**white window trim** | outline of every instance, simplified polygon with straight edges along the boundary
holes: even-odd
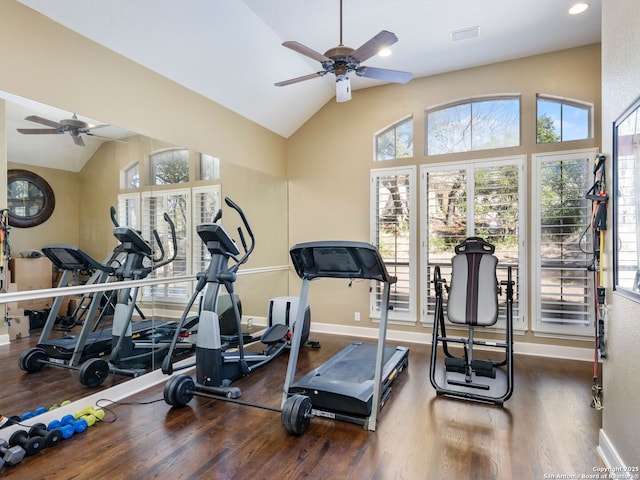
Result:
[[[516,164],[520,170],[518,185],[518,208],[521,213],[518,223],[519,235],[519,249],[521,253],[518,263],[518,278],[513,280],[518,282],[519,302],[519,316],[513,323],[514,333],[523,333],[527,332],[528,291],[528,281],[526,249],[526,241],[527,235],[525,178],[526,180],[526,155],[514,155],[514,156],[472,160],[461,162],[450,162],[422,165],[420,171],[420,233],[425,235],[427,226],[427,210],[425,206],[427,202],[427,190],[424,186],[424,179],[427,172],[467,168],[469,172],[473,173],[475,167],[488,163],[495,166]],[[428,252],[426,238],[421,238],[420,253],[420,272],[422,272],[420,282],[420,323],[426,327],[433,327],[434,318],[428,315],[428,297],[426,293],[431,279],[426,276],[427,268]],[[474,206],[472,201],[467,210],[467,237],[473,233],[469,230],[473,222]],[[486,331],[504,331],[503,327],[486,328]],[[467,175],[468,184],[473,181],[473,175]],[[498,300],[504,302],[504,295]]]
[[[540,165],[543,158],[552,157],[556,160],[570,160],[579,157],[595,158],[598,149],[582,149],[578,150],[562,151],[536,154],[532,154],[532,187],[534,191],[531,196],[532,212],[532,273],[531,277],[532,285],[531,294],[532,308],[532,329],[535,335],[540,337],[561,338],[566,338],[580,340],[593,340],[594,326],[593,312],[591,302],[589,302],[590,316],[589,325],[584,326],[570,325],[550,325],[541,323],[541,307],[540,303],[541,289],[541,274],[540,255],[541,247],[540,224],[539,219],[541,215],[538,186],[540,179]]]
[[[416,246],[417,240],[416,185],[416,166],[407,166],[409,167],[383,168],[370,169],[370,200],[369,204],[370,218],[370,242],[375,245],[377,233],[376,231],[377,219],[377,215],[373,208],[376,204],[376,194],[373,183],[374,179],[380,176],[393,175],[399,174],[404,175],[409,175],[410,196],[410,206],[409,219],[411,227],[410,232],[410,259],[417,259],[417,250]],[[388,313],[388,319],[389,323],[394,324],[415,325],[417,318],[416,306],[417,308],[416,290],[417,266],[415,261],[410,261],[409,288],[409,303],[410,307],[408,312],[398,312],[391,309]],[[380,320],[380,310],[376,307],[375,288],[372,288],[370,299],[370,319]],[[376,284],[372,280],[372,285]]]
[[[192,234],[192,225],[193,221],[191,207],[191,188],[181,188],[179,189],[170,189],[156,190],[141,192],[141,197],[140,207],[141,211],[145,211],[143,204],[153,197],[164,197],[172,195],[187,195],[187,200],[186,204],[187,208],[187,221],[186,230],[188,234],[185,245],[185,254],[187,259],[186,264],[186,274],[190,276],[192,267],[192,261],[188,260],[192,258],[192,250],[191,246],[193,241]],[[173,304],[184,304],[189,297],[188,293],[186,296],[181,298],[164,296],[162,298],[162,303]],[[143,302],[150,302],[156,300],[156,296],[148,294],[148,290],[143,287],[140,297]],[[168,288],[167,284],[164,288]],[[167,252],[166,247],[164,252]]]
[[[198,223],[194,221],[193,215],[198,212],[200,207],[197,203],[198,193],[217,193],[220,203],[222,203],[222,197],[221,186],[218,184],[204,186],[192,187],[191,192],[191,205],[192,203],[191,212],[191,245],[194,246],[198,244],[201,240],[196,231]],[[199,273],[199,260],[195,254],[196,250],[195,246],[191,250],[191,272],[195,274]]]
[[[131,199],[135,200],[135,212],[136,218],[141,219],[141,196],[139,192],[133,193],[122,193],[118,195],[116,217],[118,221],[121,225],[125,225],[125,221],[120,215],[122,202]],[[140,229],[140,225],[132,225],[132,228]]]

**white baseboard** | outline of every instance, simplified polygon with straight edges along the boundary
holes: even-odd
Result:
[[[631,475],[637,475],[637,472],[633,472],[626,466],[603,429],[600,429],[599,436],[599,444],[597,448],[597,451],[602,459],[606,466],[608,476],[605,478],[620,479],[625,479],[636,478]],[[600,478],[604,478],[602,474]]]
[[[10,338],[8,334],[1,334],[0,337],[0,346],[2,345],[6,345],[10,343]]]
[[[584,348],[550,345],[516,341],[514,344],[514,353],[518,354],[553,358],[577,360],[582,361],[593,361],[593,350],[589,348]],[[354,336],[364,338],[378,338],[378,329],[371,327],[362,327],[346,325],[315,323],[311,323],[311,332],[326,333],[339,335]],[[387,341],[393,341],[431,345],[432,341],[432,333],[412,332],[396,330],[387,330]]]

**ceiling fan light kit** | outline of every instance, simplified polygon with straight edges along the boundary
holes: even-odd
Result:
[[[343,45],[342,38],[342,0],[340,0],[340,44],[328,50],[322,54],[295,41],[285,41],[282,45],[310,58],[320,62],[323,70],[314,73],[276,83],[275,86],[284,86],[324,76],[328,73],[334,74],[336,78],[336,102],[344,102],[351,99],[351,88],[349,75],[353,72],[356,76],[396,83],[408,83],[412,77],[411,73],[402,71],[383,69],[361,65],[365,61],[397,42],[398,38],[394,33],[383,30],[362,45],[357,50]]]

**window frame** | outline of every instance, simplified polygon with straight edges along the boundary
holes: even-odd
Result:
[[[407,159],[411,159],[415,157],[415,132],[413,119],[413,115],[409,114],[390,125],[375,133],[373,137],[373,161],[377,163],[380,162],[387,162],[400,159],[406,160]],[[394,134],[395,139],[394,144],[394,156],[391,158],[387,158],[383,159],[378,157],[378,139],[384,135],[391,131],[397,132],[397,129],[408,123],[411,125],[411,155],[400,157],[397,156],[397,133]]]
[[[190,164],[191,152],[189,149],[182,147],[170,147],[172,148],[158,149],[148,154],[148,164],[149,186],[154,187],[169,187],[173,185],[182,185],[191,181],[191,171]],[[187,180],[175,183],[157,183],[156,163],[154,161],[154,157],[167,153],[168,152],[186,152]]]
[[[528,237],[526,217],[527,205],[525,201],[527,167],[526,155],[513,155],[513,156],[493,158],[482,158],[461,162],[443,162],[421,165],[420,174],[420,230],[421,234],[420,257],[420,270],[422,274],[420,284],[420,323],[426,327],[432,327],[434,321],[433,312],[429,310],[432,305],[430,293],[432,277],[426,273],[430,271],[429,265],[428,224],[428,190],[425,184],[427,173],[437,171],[458,170],[467,169],[466,186],[473,185],[472,192],[475,188],[475,170],[487,165],[496,166],[516,165],[519,173],[518,184],[518,263],[517,270],[514,275],[516,282],[516,297],[517,307],[514,312],[513,324],[514,332],[523,333],[528,329],[527,321],[528,287],[527,258],[526,241]],[[466,195],[467,210],[466,237],[473,236],[475,231],[474,212],[474,202],[475,196]],[[506,328],[503,309],[501,308],[501,316],[495,326],[486,328],[486,331],[504,332]],[[504,295],[498,299],[502,307],[504,304]],[[496,253],[500,266],[500,255]],[[451,250],[452,258],[455,252]]]
[[[522,146],[522,94],[518,93],[505,93],[503,94],[471,97],[432,106],[425,109],[424,120],[424,155],[427,157],[474,152],[506,148],[517,148]],[[506,145],[478,148],[473,148],[473,133],[470,134],[470,148],[466,149],[449,152],[429,153],[429,115],[441,111],[462,106],[469,105],[470,111],[469,125],[473,126],[473,104],[494,101],[508,101],[515,100],[518,102],[518,118],[517,122],[518,128],[517,137],[518,137],[516,145]]]
[[[409,264],[409,290],[408,311],[405,312],[393,309],[388,312],[388,319],[389,323],[412,325],[416,323],[416,310],[417,306],[416,293],[417,265],[413,259],[417,259],[417,237],[416,222],[417,216],[416,207],[416,166],[379,168],[370,170],[370,242],[378,248],[377,239],[378,235],[377,192],[377,179],[384,176],[407,175],[409,182]],[[373,281],[370,295],[370,318],[374,320],[380,320],[380,309],[377,303],[377,282]]]
[[[584,140],[589,140],[594,138],[594,105],[591,103],[569,98],[537,93],[536,96],[535,120],[536,120],[536,145],[556,144]],[[561,111],[560,124],[560,139],[556,142],[539,142],[538,139],[537,127],[539,118],[539,102],[541,100],[560,104]],[[565,105],[571,107],[584,109],[588,112],[587,137],[567,140],[563,139],[563,129],[564,123],[562,119],[562,109]]]
[[[541,165],[545,158],[556,161],[580,159],[582,157],[588,161],[596,156],[597,149],[564,150],[555,152],[532,154],[532,183],[531,206],[532,244],[531,248],[532,256],[531,263],[532,267],[531,282],[532,280],[531,299],[532,303],[531,310],[533,320],[531,326],[534,335],[541,337],[562,338],[580,340],[593,340],[595,314],[591,295],[586,295],[585,305],[587,309],[588,324],[584,325],[567,324],[563,325],[555,325],[551,322],[543,322],[542,318],[541,291],[542,278],[541,251],[542,246],[540,197]],[[587,278],[586,287],[590,289],[592,294],[594,287],[591,272],[587,272]]]

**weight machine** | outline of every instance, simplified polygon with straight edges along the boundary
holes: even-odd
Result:
[[[512,269],[508,267],[507,279],[499,283],[496,276],[497,259],[493,254],[496,247],[479,237],[470,237],[455,247],[455,255],[452,259],[452,274],[450,287],[441,276],[439,266],[435,266],[433,282],[436,300],[430,367],[430,381],[437,394],[476,401],[501,405],[510,398],[513,390],[513,299],[515,283],[512,279]],[[504,341],[489,341],[479,340],[474,337],[477,327],[491,327],[498,321],[498,295],[503,293],[501,286],[506,286],[506,333]],[[468,335],[464,337],[446,334],[443,289],[448,291],[446,315],[451,323],[468,328]],[[476,346],[503,357],[499,360],[483,359],[480,354],[476,359]],[[449,351],[449,344],[463,345],[463,356],[455,355]],[[444,356],[444,360],[437,354],[441,346]]]

